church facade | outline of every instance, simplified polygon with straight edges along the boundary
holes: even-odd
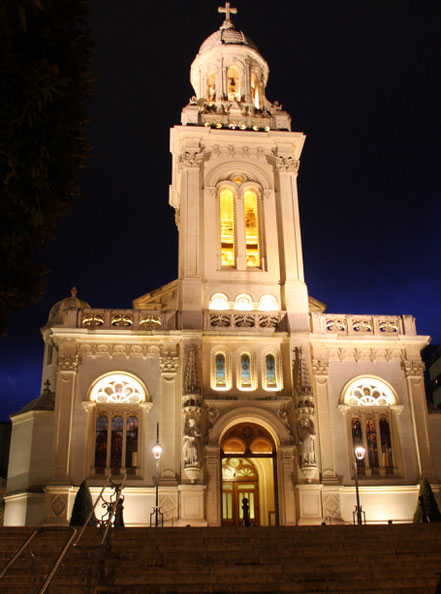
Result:
[[[248,498],[252,522],[261,525],[352,523],[355,502],[354,447],[363,446],[366,454],[357,463],[361,502],[368,522],[411,521],[416,505],[419,479],[424,474],[438,493],[441,473],[441,415],[428,415],[420,353],[430,338],[418,335],[413,316],[330,314],[321,302],[309,296],[304,276],[297,188],[297,177],[305,135],[291,130],[291,118],[278,102],[270,103],[264,95],[270,69],[252,41],[233,26],[227,2],[223,25],[203,43],[190,69],[195,96],[183,110],[181,125],[171,128],[170,145],[173,158],[170,199],[179,233],[179,279],[134,300],[132,310],[95,309],[73,294],[52,307],[47,325],[41,330],[45,345],[41,395],[14,415],[5,512],[5,525],[67,524],[79,485],[85,478],[94,496],[99,492],[107,476],[126,477],[124,515],[126,526],[147,526],[155,500],[155,461],[152,452],[158,433],[162,449],[159,480],[159,502],[166,526],[213,526],[241,524],[243,498]]]

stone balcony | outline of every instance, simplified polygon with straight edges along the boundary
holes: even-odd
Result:
[[[108,330],[125,331],[129,330],[142,331],[164,331],[176,329],[176,310],[162,310],[164,311],[153,310],[112,309],[80,309],[66,311],[63,318],[63,327],[84,329],[87,330]]]
[[[284,331],[284,320],[286,313],[285,311],[273,311],[269,312],[253,311],[230,311],[226,310],[220,311],[204,310],[204,329],[209,330],[235,330],[260,331],[265,330],[273,332],[276,331]]]
[[[311,333],[318,334],[360,336],[373,336],[388,339],[402,335],[411,335],[416,336],[416,331],[415,318],[410,315],[396,316],[398,315],[367,315],[320,313],[310,313]]]

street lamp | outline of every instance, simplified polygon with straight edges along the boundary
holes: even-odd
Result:
[[[362,508],[360,505],[359,493],[358,476],[358,465],[357,461],[363,460],[365,453],[365,448],[362,446],[357,446],[354,451],[354,464],[355,478],[356,494],[356,498],[357,504],[355,509],[354,516],[356,515],[358,525],[362,525],[363,521],[362,520],[362,515],[363,513]],[[355,524],[355,517],[354,522]]]
[[[152,450],[155,459],[156,467],[156,489],[155,506],[153,511],[150,515],[150,526],[151,524],[153,514],[155,517],[155,527],[159,527],[158,526],[159,515],[163,516],[164,515],[160,512],[159,503],[159,463],[162,453],[162,447],[159,441],[159,423],[157,423],[157,437],[156,442]]]

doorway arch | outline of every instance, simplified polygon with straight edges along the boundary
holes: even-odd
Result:
[[[242,503],[244,498],[248,499],[250,520],[253,525],[276,525],[278,521],[276,455],[276,448],[273,438],[265,428],[255,423],[247,422],[240,422],[229,428],[222,437],[220,450],[221,462],[221,485],[222,493],[221,504],[223,525],[241,525],[243,521],[243,514]]]

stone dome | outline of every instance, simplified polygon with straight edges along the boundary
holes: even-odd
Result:
[[[69,310],[86,309],[90,309],[91,307],[88,303],[82,300],[77,297],[77,290],[75,286],[71,290],[71,296],[59,301],[53,305],[49,313],[48,325],[53,325],[59,323],[63,323],[63,313]]]
[[[258,49],[254,42],[241,31],[237,30],[231,21],[224,21],[220,29],[212,34],[204,41],[200,47],[199,54],[207,52],[216,47],[228,44],[243,45],[247,46],[257,51]]]

